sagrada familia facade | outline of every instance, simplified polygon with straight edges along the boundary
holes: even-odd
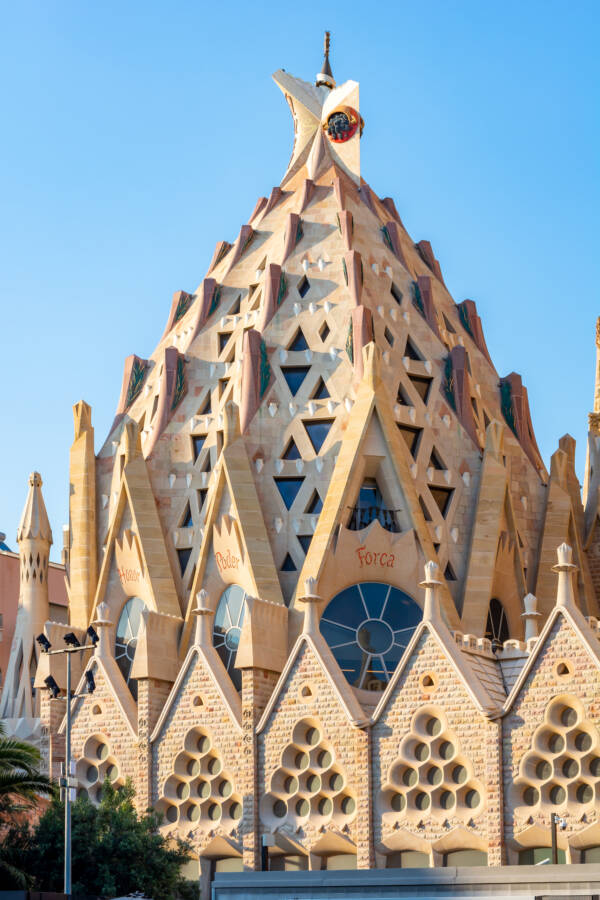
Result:
[[[97,454],[90,406],[76,403],[70,462],[70,522],[64,537],[70,624],[48,621],[47,573],[51,534],[38,475],[34,472],[18,537],[21,556],[21,606],[0,711],[9,727],[41,722],[43,753],[54,775],[64,759],[65,699],[49,699],[44,680],[50,675],[65,688],[64,657],[45,656],[34,639],[42,631],[55,648],[69,631],[83,641],[89,625],[100,635],[96,649],[81,655],[72,707],[73,758],[79,789],[97,804],[106,778],[117,784],[133,779],[140,809],[152,806],[164,813],[163,831],[190,839],[204,870],[258,869],[266,846],[271,869],[489,865],[536,861],[550,844],[550,815],[560,813],[559,851],[565,861],[600,861],[600,543],[598,495],[600,480],[600,362],[582,502],[571,436],[562,437],[547,472],[536,443],[526,391],[519,374],[499,375],[490,359],[475,301],[453,301],[430,243],[410,239],[392,199],[377,197],[361,175],[360,147],[363,130],[357,82],[336,85],[327,57],[314,85],[278,70],[273,77],[291,108],[294,150],[282,182],[258,202],[233,243],[218,241],[209,269],[196,290],[175,292],[163,334],[150,358],[127,357],[114,423]],[[97,691],[85,694],[85,669],[93,672]]]

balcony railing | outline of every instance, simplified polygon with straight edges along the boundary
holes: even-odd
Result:
[[[401,529],[398,520],[398,514],[400,510],[387,509],[381,506],[375,505],[374,506],[354,507],[348,507],[351,511],[347,526],[349,530],[359,531],[371,524],[373,521],[377,520],[385,530],[394,533],[400,533]]]

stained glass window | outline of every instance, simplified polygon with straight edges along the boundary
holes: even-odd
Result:
[[[129,678],[137,644],[137,640],[141,622],[141,614],[144,608],[144,603],[139,597],[132,597],[125,603],[117,625],[115,647],[115,659],[133,696],[137,700],[137,682]]]
[[[239,644],[244,615],[244,608],[245,590],[238,585],[230,585],[222,594],[216,610],[213,628],[213,642],[237,690],[241,690],[241,672],[234,667],[236,655]]]
[[[382,690],[389,680],[422,617],[422,610],[409,596],[400,590],[384,583],[367,582],[351,586],[335,596],[325,608],[320,623],[320,629],[349,683],[355,687],[371,690]]]

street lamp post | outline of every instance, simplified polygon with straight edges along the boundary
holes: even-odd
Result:
[[[72,868],[71,815],[71,791],[76,785],[74,774],[71,770],[71,700],[84,694],[72,696],[71,687],[71,654],[95,649],[99,637],[91,625],[87,630],[87,635],[92,643],[82,644],[73,632],[63,635],[67,647],[63,649],[51,650],[51,644],[44,633],[40,634],[36,639],[44,653],[51,655],[59,655],[66,654],[67,671],[66,684],[66,722],[65,761],[60,781],[61,795],[64,799],[65,807],[65,825],[64,872],[64,892],[67,898],[71,898]],[[59,699],[60,689],[53,676],[49,675],[44,681],[53,700]],[[92,693],[95,689],[95,684],[92,672],[86,671],[87,687],[87,693]]]

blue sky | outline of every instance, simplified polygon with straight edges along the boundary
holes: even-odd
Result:
[[[68,508],[68,456],[72,435],[72,404],[82,397],[92,405],[97,450],[104,440],[118,400],[124,357],[133,352],[147,357],[162,334],[174,289],[194,289],[203,277],[217,239],[233,239],[260,197],[278,183],[290,158],[292,127],[287,105],[269,75],[280,66],[310,81],[321,66],[323,29],[332,30],[332,67],[338,82],[351,77],[361,82],[361,109],[366,125],[361,148],[363,176],[381,196],[392,196],[413,239],[430,239],[455,300],[476,299],[491,355],[501,375],[520,371],[528,388],[538,442],[547,464],[560,436],[569,431],[578,441],[578,474],[583,478],[587,417],[593,399],[595,318],[598,314],[599,90],[598,46],[600,14],[598,1],[431,0],[426,4],[276,3],[44,2],[2,3],[0,74],[3,84],[0,183],[0,274],[2,389],[0,412],[0,525],[13,549],[30,470],[41,470],[58,555]]]

